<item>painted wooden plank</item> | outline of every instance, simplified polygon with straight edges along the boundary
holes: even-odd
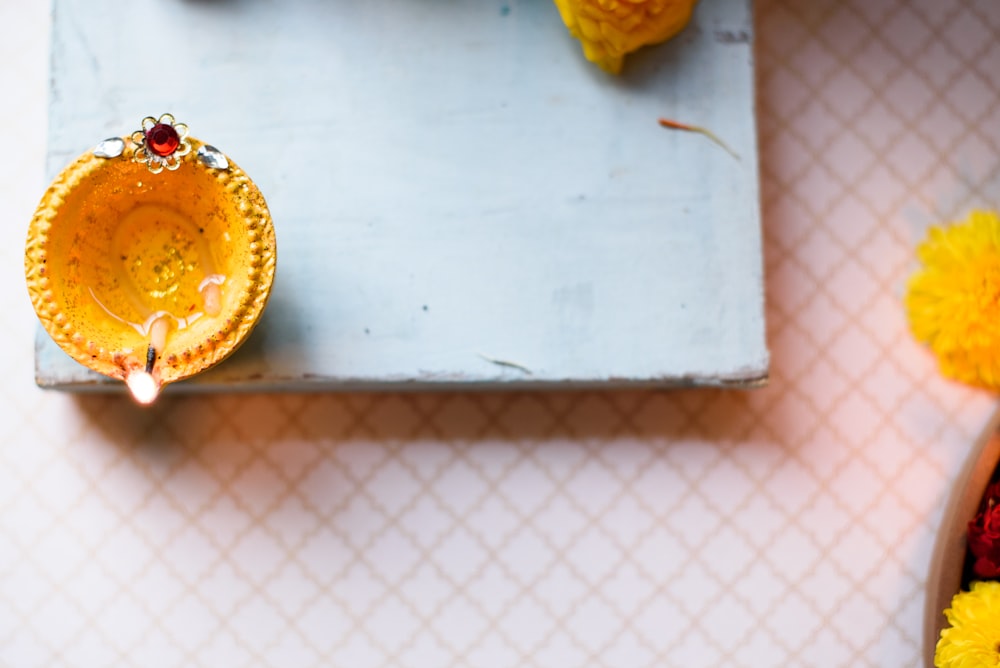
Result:
[[[756,384],[766,377],[769,359],[765,341],[750,1],[702,0],[691,25],[677,40],[632,56],[618,79],[585,62],[550,1],[542,0],[371,0],[349,3],[308,0],[177,1],[133,0],[126,4],[55,0],[48,170],[52,175],[98,140],[135,129],[143,116],[170,111],[198,137],[219,147],[253,176],[269,201],[278,234],[278,271],[270,305],[257,331],[234,357],[183,387],[270,389],[669,384]],[[74,363],[40,331],[36,359],[39,384],[70,389],[101,387],[100,378]],[[660,116],[708,126],[740,155],[738,160],[701,136],[658,127]]]

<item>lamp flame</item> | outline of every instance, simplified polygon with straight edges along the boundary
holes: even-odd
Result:
[[[160,389],[159,384],[151,374],[145,371],[134,371],[127,376],[126,380],[126,384],[135,400],[139,403],[145,405],[151,404],[158,396]]]

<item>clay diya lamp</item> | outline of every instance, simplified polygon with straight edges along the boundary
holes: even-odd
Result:
[[[260,319],[270,293],[276,262],[275,234],[267,205],[256,185],[232,160],[215,148],[189,136],[187,127],[166,114],[143,119],[140,129],[127,136],[107,139],[66,167],[46,190],[30,224],[25,257],[26,278],[32,304],[45,330],[60,347],[76,361],[97,372],[124,382],[139,403],[151,403],[165,385],[191,377],[223,360],[240,346]]]

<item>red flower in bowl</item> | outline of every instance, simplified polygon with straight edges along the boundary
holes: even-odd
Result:
[[[969,524],[968,531],[968,549],[975,558],[973,569],[976,576],[983,578],[1000,578],[1000,482],[994,482],[987,488],[980,506],[979,512]]]

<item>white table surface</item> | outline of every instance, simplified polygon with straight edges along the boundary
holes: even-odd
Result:
[[[1000,193],[1000,5],[992,1],[761,0],[756,21],[771,384],[760,391],[251,395],[170,397],[146,411],[114,396],[74,396],[37,390],[32,383],[33,314],[23,287],[21,258],[26,224],[44,186],[48,18],[43,3],[0,3],[3,162],[0,167],[2,305],[0,383],[0,666],[753,666],[917,666],[925,579],[943,501],[971,443],[996,406],[996,396],[943,381],[928,354],[907,335],[900,299],[915,245],[929,224],[996,201]]]

